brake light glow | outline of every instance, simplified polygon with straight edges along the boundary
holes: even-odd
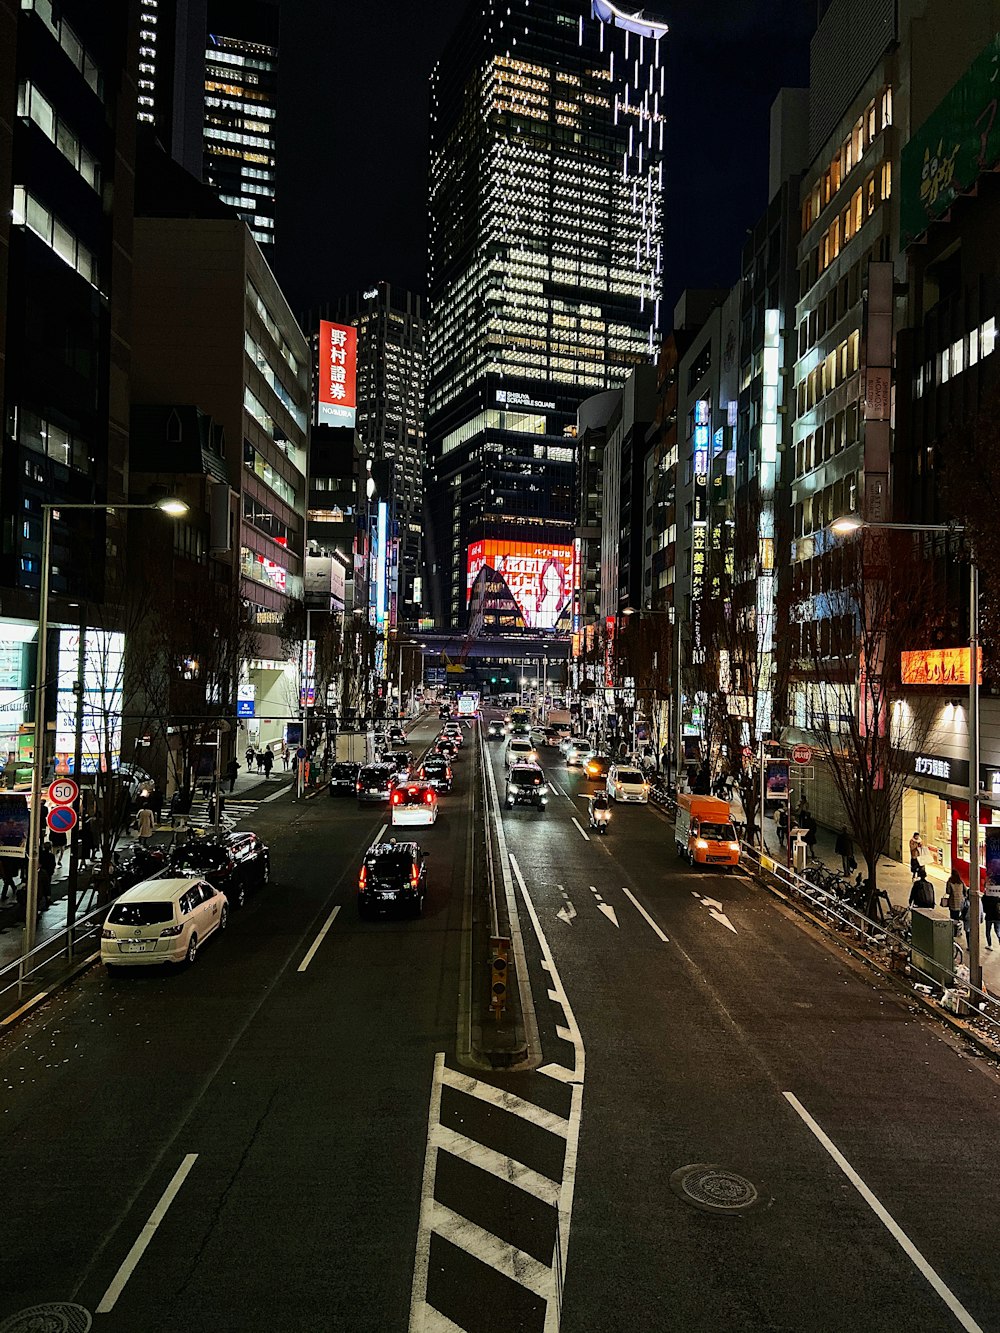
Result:
[[[413,888],[417,887],[419,883],[420,873],[419,866],[413,865],[411,869],[411,884]]]
[[[403,798],[402,793],[398,790],[394,790],[392,793],[392,804],[400,804]]]
[[[358,884],[359,890],[363,890],[366,884],[367,878],[367,867],[363,865],[360,871]]]
[[[425,801],[429,804],[433,804],[435,799],[433,791],[428,791],[425,796]]]
[[[356,790],[360,793],[363,789],[363,784],[359,780],[356,784]]]

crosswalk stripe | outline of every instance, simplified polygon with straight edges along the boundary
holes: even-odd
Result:
[[[439,1123],[433,1130],[433,1138],[437,1147],[469,1164],[487,1171],[500,1179],[521,1189],[550,1205],[555,1206],[559,1198],[560,1185],[514,1159],[485,1146]]]
[[[554,1277],[552,1269],[501,1238],[487,1231],[435,1200],[432,1217],[432,1230],[453,1245],[547,1301],[552,1301],[554,1294]]]
[[[428,1333],[467,1333],[467,1331],[425,1301],[422,1306],[423,1329]]]
[[[469,1076],[444,1067],[441,1072],[442,1082],[447,1086],[485,1102],[497,1108],[511,1113],[554,1134],[566,1138],[570,1123],[549,1111],[508,1092],[477,1080]]]

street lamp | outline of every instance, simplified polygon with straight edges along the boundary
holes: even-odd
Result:
[[[34,733],[31,794],[29,814],[29,840],[26,891],[26,907],[23,954],[28,955],[33,950],[36,936],[42,775],[45,743],[45,688],[46,682],[49,586],[51,569],[51,533],[53,512],[72,510],[113,513],[125,510],[159,510],[176,519],[188,511],[188,505],[180,499],[168,497],[149,503],[50,503],[42,505],[43,521],[35,684],[34,697]]]
[[[978,567],[970,557],[969,636],[969,722],[968,726],[969,806],[969,900],[970,983],[974,989],[982,990],[982,969],[980,953],[980,923],[977,896],[979,889],[979,805],[980,731],[978,673]],[[867,521],[854,513],[832,521],[830,528],[836,535],[849,535],[863,529],[889,530],[960,536],[966,531],[964,525],[954,522],[943,524],[925,524]]]

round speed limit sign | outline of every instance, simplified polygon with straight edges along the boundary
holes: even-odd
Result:
[[[53,781],[48,790],[48,800],[55,805],[71,805],[79,797],[79,788],[77,783],[69,778],[62,777]]]

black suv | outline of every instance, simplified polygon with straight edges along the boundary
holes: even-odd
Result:
[[[506,789],[506,806],[511,809],[516,804],[526,803],[534,805],[542,811],[547,807],[548,787],[541,769],[538,765],[515,763],[508,773]]]
[[[162,873],[169,876],[194,875],[202,877],[224,893],[231,908],[242,908],[249,892],[267,883],[270,877],[269,850],[258,835],[251,832],[233,832],[208,835],[190,840],[173,848],[169,855],[166,870]]]
[[[356,793],[358,802],[389,801],[395,778],[395,766],[387,764],[379,763],[364,766],[360,769],[356,783]]]
[[[417,842],[397,842],[392,840],[374,845],[367,853],[359,876],[357,898],[359,916],[364,918],[393,906],[407,907],[414,916],[421,916],[426,890],[426,855]]]
[[[447,792],[451,790],[452,782],[452,770],[446,757],[432,754],[427,757],[420,769],[419,774],[420,779],[440,792]]]
[[[359,764],[347,762],[337,762],[332,765],[329,787],[330,796],[349,795],[355,795],[360,768]]]

